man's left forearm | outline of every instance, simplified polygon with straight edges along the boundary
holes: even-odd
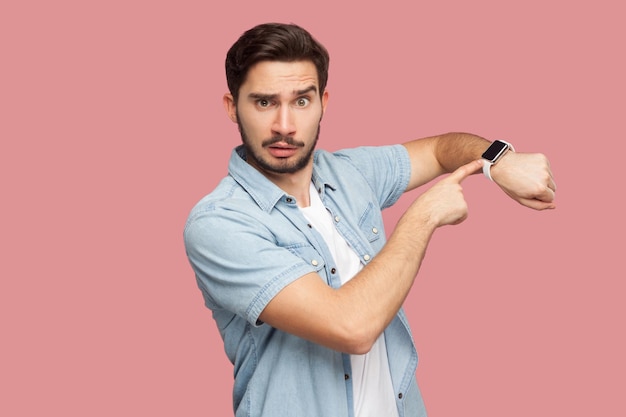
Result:
[[[403,144],[406,148],[409,154],[411,162],[411,178],[406,190],[408,191],[427,183],[440,175],[452,172],[461,166],[480,158],[482,154],[489,146],[490,142],[479,136],[467,133],[450,132],[440,135],[417,139]]]
[[[452,172],[461,166],[480,158],[482,154],[490,145],[489,141],[477,135],[459,132],[451,132],[436,137],[435,148],[434,147],[435,156],[439,163],[446,173]]]

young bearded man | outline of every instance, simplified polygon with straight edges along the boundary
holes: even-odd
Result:
[[[429,240],[439,226],[462,223],[468,212],[460,183],[468,176],[482,170],[514,200],[536,210],[554,209],[555,183],[544,155],[515,152],[505,141],[490,142],[473,134],[451,133],[388,146],[352,148],[332,153],[316,149],[322,119],[330,97],[326,89],[329,53],[307,31],[295,25],[261,24],[244,33],[227,53],[226,70],[229,92],[223,99],[228,117],[237,124],[243,143],[232,151],[227,177],[192,209],[184,233],[187,253],[207,307],[211,309],[234,370],[233,406],[236,416],[331,416],[382,417],[426,416],[424,405],[415,378],[418,357],[402,305],[419,271]],[[381,211],[395,203],[403,193],[427,183],[443,174],[450,174],[419,195],[400,219],[387,241]]]

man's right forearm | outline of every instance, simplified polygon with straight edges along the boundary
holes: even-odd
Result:
[[[342,309],[343,320],[349,327],[345,330],[354,336],[351,349],[352,353],[366,353],[395,316],[405,300],[412,286],[424,258],[428,244],[435,230],[436,226],[415,212],[407,212],[400,220],[385,246],[378,255],[351,280],[342,286],[338,291],[338,296],[343,299],[340,303],[346,307]]]
[[[460,183],[464,178],[480,169],[481,161],[475,161],[460,168],[434,185],[415,200],[401,218],[385,246],[374,259],[349,281],[338,289],[333,289],[320,279],[317,273],[309,273],[283,288],[267,305],[260,316],[260,320],[279,329],[327,347],[347,353],[356,354],[366,353],[395,316],[408,294],[423,261],[428,244],[436,228],[445,225],[456,224],[464,220],[467,214],[467,208]]]
[[[461,167],[449,176],[436,184],[416,199],[402,216],[384,248],[360,273],[337,291],[345,299],[340,303],[346,307],[342,311],[350,327],[348,331],[354,332],[353,349],[359,352],[366,352],[395,316],[409,293],[424,258],[428,244],[436,228],[445,225],[459,224],[467,217],[467,206],[462,193],[461,181],[481,168],[481,161],[475,161]]]

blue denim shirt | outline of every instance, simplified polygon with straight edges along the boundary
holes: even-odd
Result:
[[[270,300],[287,285],[308,273],[315,272],[331,287],[338,288],[341,283],[332,257],[322,238],[308,223],[298,208],[295,198],[285,193],[245,161],[245,153],[241,146],[233,151],[229,164],[229,175],[192,209],[185,227],[184,236],[187,254],[206,304],[211,311],[224,342],[226,354],[234,366],[233,406],[237,417],[353,417],[352,379],[349,356],[276,329],[260,321],[258,317]],[[406,189],[411,170],[407,150],[401,145],[354,148],[333,153],[317,150],[314,156],[313,183],[333,217],[337,228],[366,266],[381,249],[386,241],[381,210],[394,204]],[[424,405],[414,377],[418,359],[405,313],[401,310],[384,332],[388,353],[392,381],[400,417],[425,416]]]

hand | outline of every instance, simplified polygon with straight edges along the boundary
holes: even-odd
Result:
[[[464,198],[462,191],[461,182],[470,175],[482,168],[482,160],[476,160],[460,167],[445,178],[438,182],[420,196],[409,209],[426,216],[427,222],[436,227],[459,224],[467,218],[468,212],[467,204]]]
[[[502,190],[514,200],[527,207],[537,210],[553,209],[557,206],[554,202],[556,187],[548,160],[543,154],[512,152],[508,151],[497,164],[491,167],[491,174],[494,181]]]

